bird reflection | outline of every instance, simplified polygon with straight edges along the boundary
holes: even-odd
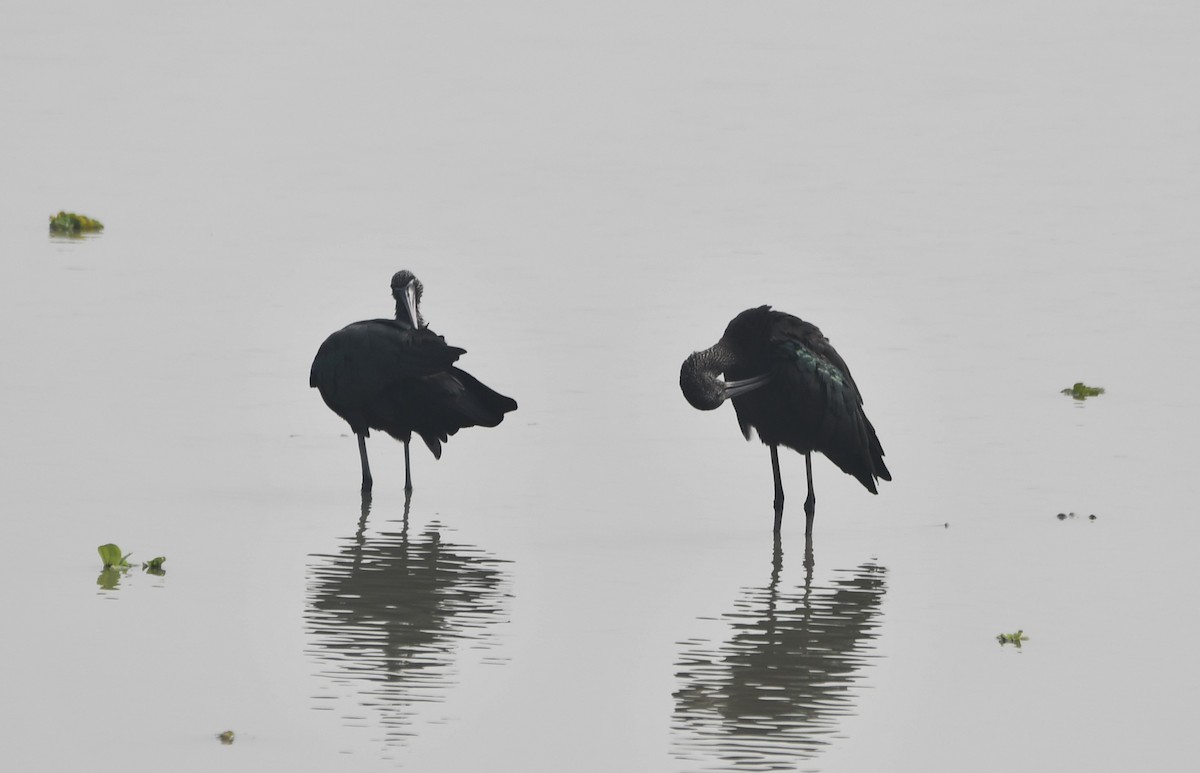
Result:
[[[701,639],[687,641],[680,660],[673,723],[677,758],[714,764],[723,770],[765,771],[794,769],[795,760],[817,756],[836,730],[838,717],[853,714],[854,685],[871,659],[871,641],[876,638],[886,570],[872,561],[842,572],[826,586],[813,586],[811,539],[805,551],[805,584],[796,590],[780,589],[783,552],[776,536],[770,580],[766,587],[744,589],[733,610],[720,619],[733,630],[729,640],[719,643]]]
[[[431,523],[415,536],[409,530],[410,497],[406,497],[400,531],[366,532],[372,497],[364,493],[357,533],[343,541],[336,553],[314,555],[305,618],[310,640],[309,653],[323,662],[321,674],[331,680],[333,695],[316,696],[317,708],[333,709],[331,698],[349,697],[356,705],[342,717],[349,724],[362,725],[364,707],[371,707],[381,716],[385,745],[399,744],[412,735],[417,706],[443,700],[446,690],[457,682],[456,665],[463,646],[482,651],[495,645],[495,626],[507,620],[508,576],[499,560],[475,548],[445,541],[439,524]],[[504,662],[493,657],[482,662]]]

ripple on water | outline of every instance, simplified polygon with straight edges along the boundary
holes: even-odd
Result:
[[[699,639],[686,640],[676,668],[679,687],[674,695],[673,752],[677,759],[696,762],[697,768],[748,771],[792,770],[797,760],[817,756],[837,733],[839,718],[854,713],[855,685],[877,654],[873,651],[885,587],[886,568],[872,562],[842,572],[828,585],[813,585],[810,560],[804,585],[796,588],[780,588],[781,557],[778,552],[769,585],[743,589],[734,607],[720,619],[730,631],[723,641]]]
[[[343,710],[343,725],[361,727],[374,724],[368,714],[378,717],[386,745],[398,744],[417,734],[414,725],[420,705],[441,702],[447,690],[458,682],[457,662],[462,648],[486,651],[496,646],[495,627],[508,620],[509,580],[503,562],[476,548],[443,540],[444,527],[432,522],[418,533],[409,533],[407,505],[397,530],[367,534],[366,525],[369,501],[365,503],[357,534],[342,541],[336,553],[313,555],[305,619],[309,640],[307,653],[321,663],[320,673],[333,693],[313,696],[315,710]],[[506,659],[489,655],[479,662],[503,664]]]

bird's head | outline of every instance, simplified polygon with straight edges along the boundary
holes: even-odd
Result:
[[[401,270],[392,277],[391,284],[392,294],[396,302],[396,316],[398,320],[409,322],[414,328],[424,327],[424,321],[420,314],[419,305],[423,290],[423,285],[410,270]]]
[[[765,385],[769,380],[769,375],[765,374],[745,379],[724,381],[717,377],[728,365],[723,347],[719,344],[712,348],[694,353],[687,358],[681,366],[680,379],[680,387],[686,400],[694,407],[700,410],[715,410],[725,401]]]

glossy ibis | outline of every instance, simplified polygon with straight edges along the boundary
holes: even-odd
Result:
[[[318,350],[310,371],[310,386],[318,389],[327,406],[349,423],[358,440],[363,491],[370,491],[373,485],[365,444],[370,429],[382,430],[405,444],[405,491],[412,490],[409,445],[412,433],[417,433],[437,459],[441,456],[441,444],[463,427],[499,425],[505,414],[518,408],[515,401],[496,392],[453,364],[466,350],[447,345],[443,337],[430,330],[419,312],[423,285],[410,271],[401,271],[392,276],[391,287],[396,303],[395,319],[377,319],[353,323],[329,336]]]
[[[845,362],[815,325],[763,305],[740,313],[729,323],[721,339],[711,348],[691,354],[682,365],[679,384],[687,401],[699,410],[712,410],[731,398],[742,430],[748,440],[752,427],[770,450],[775,489],[775,533],[780,531],[784,498],[779,467],[778,445],[792,448],[805,456],[809,492],[805,502],[806,534],[811,535],[815,511],[811,454],[818,450],[846,473],[855,477],[873,494],[877,493],[876,479],[891,480],[875,430],[862,409],[862,398]]]

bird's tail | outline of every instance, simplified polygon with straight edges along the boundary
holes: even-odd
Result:
[[[853,420],[841,422],[837,427],[838,431],[827,438],[821,449],[827,458],[846,473],[854,477],[871,493],[878,494],[876,480],[890,481],[892,477],[883,459],[884,453],[872,424],[860,409],[849,413]]]
[[[516,410],[517,405],[515,401],[494,391],[463,370],[452,368],[447,372],[440,374],[434,381],[423,385],[429,398],[420,418],[414,422],[413,430],[419,434],[436,458],[440,458],[443,443],[460,429],[475,426],[494,427],[501,423],[506,413]]]
[[[855,477],[872,493],[877,493],[876,479],[888,481],[892,480],[891,474],[883,460],[884,452],[873,427],[865,415],[860,415],[862,424],[860,431],[864,436],[866,453],[861,455],[855,464],[850,464],[841,468]]]
[[[464,389],[455,406],[459,411],[462,418],[469,422],[460,426],[480,426],[493,427],[502,422],[505,413],[517,410],[517,402],[493,390],[468,373],[458,368],[451,368],[453,375],[462,385]]]

